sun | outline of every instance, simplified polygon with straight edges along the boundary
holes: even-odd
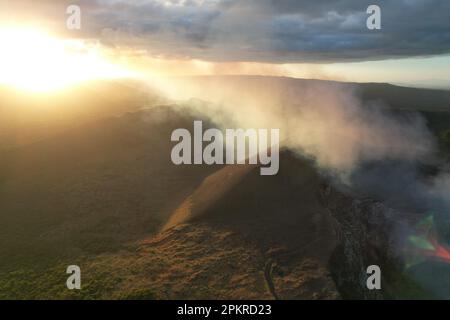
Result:
[[[17,88],[35,92],[45,92],[57,90],[88,80],[133,77],[132,72],[123,67],[114,64],[104,57],[101,47],[98,43],[81,40],[74,40],[62,39],[52,36],[45,32],[34,29],[0,28],[0,84],[8,85]]]

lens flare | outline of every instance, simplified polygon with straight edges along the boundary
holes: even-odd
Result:
[[[407,264],[408,268],[429,259],[436,259],[440,261],[450,263],[450,247],[439,243],[433,215],[429,215],[416,226],[415,234],[409,235],[408,240],[408,248],[410,260]]]

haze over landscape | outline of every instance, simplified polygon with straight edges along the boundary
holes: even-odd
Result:
[[[370,1],[169,0],[13,1],[0,0],[0,243],[0,299],[450,299],[450,29],[448,1],[379,1],[382,29],[368,30],[366,23]],[[280,129],[280,169],[275,176],[260,176],[260,164],[199,165],[175,165],[171,159],[171,132],[182,127],[193,133],[193,122],[201,120],[206,129],[251,128]],[[67,290],[65,269],[74,264],[82,269],[82,290]],[[378,265],[383,273],[381,290],[367,290],[365,277],[369,265]],[[69,29],[67,19],[78,11],[67,11],[71,4],[80,9],[80,28]]]

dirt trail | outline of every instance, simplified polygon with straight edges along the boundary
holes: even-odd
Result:
[[[271,259],[269,259],[266,263],[265,265],[264,276],[267,286],[271,294],[274,298],[275,300],[279,300],[279,298],[276,292],[272,277],[274,265],[274,261]]]

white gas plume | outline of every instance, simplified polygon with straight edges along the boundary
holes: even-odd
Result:
[[[395,116],[381,105],[364,105],[357,95],[354,85],[319,81],[302,81],[285,78],[239,77],[189,77],[185,78],[169,78],[154,82],[161,91],[172,99],[180,101],[211,119],[215,123],[223,127],[280,129],[282,146],[315,160],[320,168],[345,175],[349,174],[362,163],[369,161],[386,160],[397,160],[416,161],[425,159],[433,153],[434,145],[432,137],[426,126],[425,122],[419,115],[410,115],[402,118]]]

